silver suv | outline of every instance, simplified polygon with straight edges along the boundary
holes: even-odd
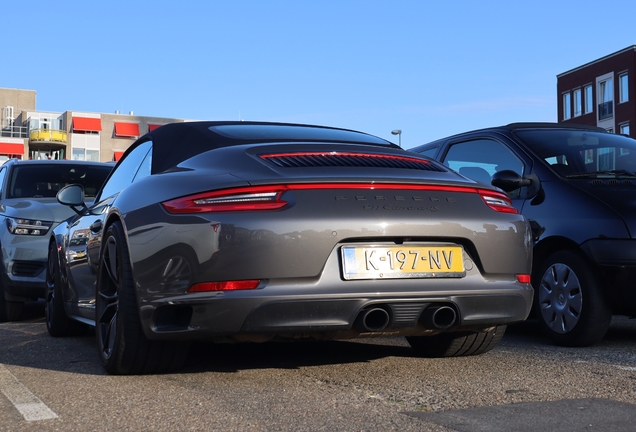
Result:
[[[47,233],[64,220],[74,214],[71,208],[58,203],[55,197],[59,189],[68,184],[81,184],[84,188],[87,200],[92,200],[112,169],[114,165],[109,163],[59,160],[20,160],[12,159],[3,164],[0,169],[0,322],[18,320],[21,314],[24,302],[46,297],[45,275],[48,241]]]

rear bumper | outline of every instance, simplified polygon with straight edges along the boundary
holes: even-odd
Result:
[[[457,313],[451,329],[483,328],[499,325],[504,325],[525,320],[531,310],[533,291],[529,284],[497,282],[491,291],[458,291],[452,294],[437,292],[376,293],[353,297],[345,295],[306,296],[302,295],[272,296],[252,296],[221,293],[175,297],[146,304],[141,310],[145,333],[150,339],[202,339],[228,337],[240,340],[242,335],[250,335],[329,338],[342,338],[357,337],[366,332],[355,326],[362,311],[379,308],[387,312],[388,319],[385,327],[378,331],[378,335],[418,335],[445,330],[426,323],[424,319],[424,311],[432,307],[449,306]]]

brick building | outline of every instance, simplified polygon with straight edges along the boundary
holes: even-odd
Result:
[[[636,133],[631,126],[636,125],[636,93],[634,93],[636,73],[636,45],[634,45],[619,51],[557,75],[558,111],[558,118],[560,122],[598,126],[612,132],[636,137]]]

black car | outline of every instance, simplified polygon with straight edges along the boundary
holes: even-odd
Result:
[[[555,343],[567,346],[587,346],[600,341],[608,329],[612,315],[636,315],[636,191],[636,140],[594,127],[546,123],[517,123],[504,126],[472,131],[445,138],[411,149],[439,160],[445,165],[480,183],[494,185],[506,191],[517,209],[528,218],[533,228],[534,254],[532,281],[535,291],[535,310],[542,328]]]
[[[69,335],[80,322],[96,327],[98,351],[106,371],[117,374],[150,373],[176,369],[185,359],[188,340],[202,339],[219,342],[262,342],[270,340],[323,339],[405,335],[418,354],[429,356],[458,356],[484,353],[496,346],[508,324],[526,319],[532,304],[530,277],[532,244],[529,224],[512,206],[506,195],[491,186],[474,184],[436,161],[408,152],[383,139],[355,131],[316,126],[251,122],[189,122],[165,125],[138,139],[121,158],[91,206],[84,205],[81,185],[69,186],[58,193],[58,201],[76,209],[78,214],[59,225],[49,237],[47,328],[52,336]]]

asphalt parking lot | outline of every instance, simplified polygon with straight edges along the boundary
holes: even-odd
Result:
[[[35,304],[24,321],[0,324],[0,431],[165,430],[335,430],[368,431],[391,430],[446,431],[606,431],[631,431],[636,420],[636,322],[625,318],[616,318],[605,340],[595,347],[574,349],[551,346],[538,332],[536,323],[531,321],[510,327],[502,342],[492,352],[476,357],[441,359],[417,359],[403,339],[383,339],[305,343],[223,345],[199,344],[193,348],[187,367],[178,373],[152,376],[108,376],[100,367],[92,335],[55,339],[48,336],[39,305]],[[26,419],[35,413],[46,418]]]

